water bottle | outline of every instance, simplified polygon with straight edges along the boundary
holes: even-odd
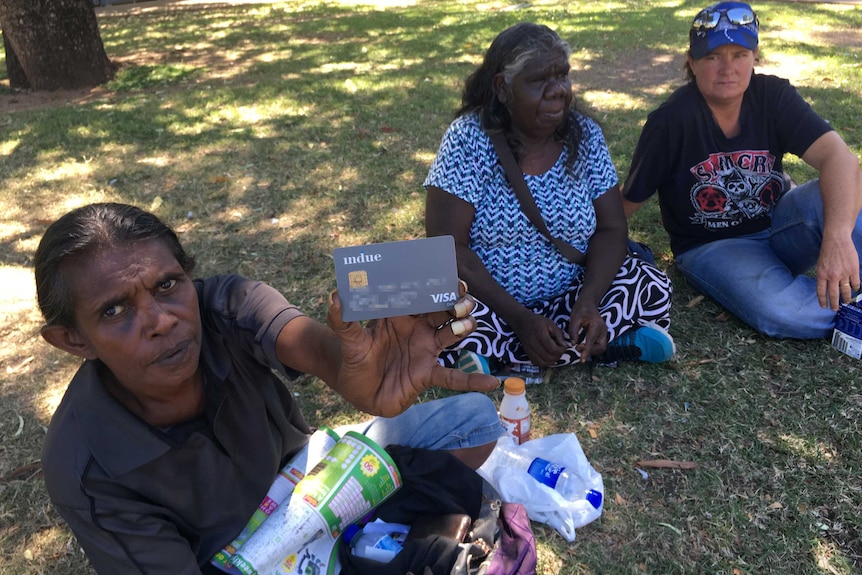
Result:
[[[578,474],[570,471],[565,466],[540,458],[533,458],[522,453],[515,449],[500,449],[499,445],[491,456],[495,458],[494,465],[517,468],[525,471],[534,479],[556,491],[566,500],[573,501],[586,499],[594,508],[599,509],[602,504],[603,495],[599,491],[588,489],[585,483]]]
[[[366,532],[356,525],[349,525],[344,532],[344,540],[351,548],[351,555],[372,560],[383,563],[389,563],[402,549],[402,544],[397,541],[388,533],[382,531]]]
[[[504,380],[504,394],[500,404],[499,415],[508,435],[518,445],[530,440],[530,410],[525,393],[525,381],[519,378],[511,377]]]
[[[519,375],[522,377],[526,385],[531,385],[540,384],[544,382],[542,369],[532,364],[515,364],[511,366],[511,373]]]

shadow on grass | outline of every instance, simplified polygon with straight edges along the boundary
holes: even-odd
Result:
[[[26,269],[46,224],[71,207],[90,201],[120,200],[151,209],[180,232],[184,244],[199,259],[199,275],[233,271],[269,282],[308,313],[322,320],[326,293],[335,285],[330,255],[337,246],[422,236],[422,181],[459,100],[460,85],[497,32],[522,19],[548,23],[572,45],[578,94],[601,123],[616,163],[625,170],[644,117],[679,81],[687,23],[699,5],[655,3],[571,3],[561,7],[482,11],[471,5],[429,2],[418,8],[377,10],[314,6],[295,12],[287,5],[102,18],[102,31],[109,54],[137,72],[140,89],[106,96],[84,105],[18,112],[2,119],[0,194],[5,231],[0,239],[0,265]],[[635,216],[633,232],[653,246],[676,284],[673,330],[680,352],[671,364],[592,371],[580,365],[560,371],[553,384],[529,391],[541,433],[576,432],[605,478],[608,504],[604,516],[570,547],[549,529],[537,526],[544,554],[542,573],[616,573],[769,572],[776,565],[788,572],[816,573],[821,559],[842,573],[859,564],[858,471],[862,410],[858,363],[834,353],[826,342],[778,342],[754,334],[707,299],[688,308],[698,295],[675,272],[654,205]],[[75,364],[38,342],[38,318],[10,313],[0,325],[5,340],[16,348],[2,356],[2,419],[3,475],[38,460],[41,428]],[[48,506],[37,477],[19,477],[1,484],[3,553],[19,573],[34,573],[59,563],[54,573],[80,573],[86,564]],[[862,113],[858,89],[838,83],[804,87],[801,92],[859,149],[858,120]],[[344,404],[326,396],[318,381],[296,387],[303,410],[314,423],[355,416]],[[645,480],[633,468],[639,458],[659,456],[699,462],[698,471],[654,471]],[[811,42],[785,43],[817,58],[836,57],[834,50]],[[858,74],[858,44],[842,57],[842,75]],[[837,22],[835,13],[820,6],[785,8]],[[844,15],[841,25],[862,27],[858,11]],[[23,552],[45,546],[29,564]],[[21,523],[34,508],[38,520]],[[786,7],[764,7],[764,16]],[[26,422],[17,436],[18,414]]]

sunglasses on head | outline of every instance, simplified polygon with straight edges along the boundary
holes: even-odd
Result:
[[[733,25],[742,25],[757,24],[757,18],[754,12],[750,8],[742,7],[737,7],[726,9],[706,9],[699,13],[695,18],[692,24],[692,29],[712,29],[718,26],[722,16],[725,16],[729,23]]]

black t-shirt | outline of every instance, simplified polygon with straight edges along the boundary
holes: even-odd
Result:
[[[658,108],[650,114],[640,136],[624,188],[625,198],[639,204],[658,192],[663,224],[670,237],[672,252],[679,254],[704,243],[758,232],[770,226],[770,213],[786,190],[783,174],[783,156],[787,152],[801,157],[812,143],[831,129],[828,123],[817,115],[787,80],[767,75],[753,74],[749,87],[744,95],[740,115],[741,134],[727,139],[715,120],[694,81],[678,89]]]
[[[208,559],[240,532],[267,492],[280,467],[307,442],[310,431],[291,393],[279,377],[295,377],[298,373],[280,364],[276,355],[276,339],[283,326],[302,314],[273,288],[232,274],[196,280],[202,321],[201,364],[205,380],[206,401],[204,417],[165,430],[153,428],[118,403],[103,386],[104,368],[99,360],[85,362],[73,378],[49,428],[42,456],[45,483],[54,506],[71,528],[98,573],[123,574],[143,573],[180,575],[208,573]]]

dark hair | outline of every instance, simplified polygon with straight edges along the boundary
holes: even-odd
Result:
[[[493,40],[484,57],[482,63],[465,81],[460,109],[456,113],[456,117],[475,112],[479,115],[482,127],[489,132],[501,131],[511,134],[511,116],[507,107],[498,100],[494,79],[497,74],[502,73],[505,79],[505,89],[510,91],[513,78],[523,71],[528,65],[551,52],[563,53],[568,60],[571,53],[569,45],[547,26],[524,22],[511,26],[502,32]],[[567,165],[571,167],[576,162],[582,131],[578,117],[580,113],[573,104],[565,120],[554,133],[558,140],[562,142],[569,151]],[[518,153],[518,142],[510,141],[514,152]]]
[[[48,325],[74,326],[74,305],[70,288],[64,276],[64,271],[68,265],[99,250],[157,238],[165,243],[185,272],[189,274],[194,270],[195,259],[186,253],[175,233],[154,215],[134,206],[116,203],[97,203],[78,208],[64,215],[48,227],[38,246],[34,259],[34,267],[38,304]]]

